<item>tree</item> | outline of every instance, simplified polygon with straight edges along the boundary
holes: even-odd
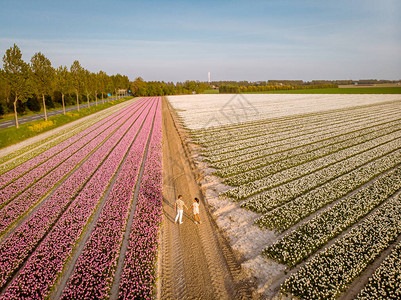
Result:
[[[35,90],[37,94],[42,96],[43,106],[45,118],[47,122],[47,116],[45,99],[45,95],[50,93],[52,89],[52,85],[54,76],[54,69],[52,68],[50,60],[44,56],[41,52],[39,52],[34,54],[34,55],[31,59],[32,76],[33,82],[35,86]]]
[[[3,57],[3,64],[5,75],[6,81],[10,88],[10,90],[14,95],[14,100],[13,102],[16,127],[19,128],[17,112],[17,101],[19,100],[26,103],[28,97],[32,95],[30,77],[30,69],[28,64],[22,60],[22,54],[20,50],[16,44],[15,44],[8,49]]]
[[[132,82],[131,90],[134,96],[146,96],[147,92],[147,85],[145,81],[140,77],[137,77],[133,83]]]
[[[118,98],[120,98],[120,89],[125,89],[124,84],[125,84],[123,76],[121,74],[118,74],[111,76],[113,83],[115,93]],[[129,85],[129,81],[128,80],[128,85]],[[128,77],[126,78],[128,79]]]
[[[115,97],[117,98],[117,92],[118,86],[117,88],[118,84],[118,77],[117,79],[116,75],[111,75],[110,77],[111,79],[112,93],[115,93]]]
[[[96,73],[91,73],[91,76],[92,86],[91,86],[93,94],[95,98],[95,102],[97,106],[98,103],[97,102],[97,96],[99,89],[99,83],[100,79],[98,74]]]
[[[78,60],[75,60],[71,66],[70,70],[71,74],[71,82],[76,94],[77,105],[77,109],[79,112],[79,95],[82,91],[83,87],[84,74],[84,70],[80,64]]]
[[[102,99],[102,103],[104,103],[104,93],[106,93],[107,87],[107,85],[108,77],[106,73],[102,71],[99,71],[97,75],[98,79],[98,86],[100,93],[101,91]]]
[[[87,70],[84,70],[84,83],[85,91],[87,98],[87,103],[88,109],[90,106],[89,101],[90,93],[91,95],[92,85],[93,85],[91,73]]]
[[[108,76],[107,78],[107,82],[106,87],[108,93],[113,93],[115,89],[114,86],[114,82],[112,78],[112,76]]]
[[[66,115],[64,98],[65,94],[69,93],[72,89],[71,75],[66,66],[60,66],[56,71],[56,76],[55,81],[56,89],[61,93],[62,97],[63,113]]]
[[[9,104],[10,92],[10,87],[7,81],[6,74],[4,70],[0,69],[0,115],[2,115],[6,113],[6,109],[8,102]]]

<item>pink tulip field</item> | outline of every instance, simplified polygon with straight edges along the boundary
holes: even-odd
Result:
[[[159,228],[162,220],[162,200],[161,97],[150,97],[137,100],[104,118],[98,120],[88,127],[0,175],[0,299],[41,299],[47,297],[69,299],[93,299],[108,298],[114,286],[117,296],[122,299],[138,297],[151,298],[155,282],[155,264],[157,253]],[[125,235],[129,240],[123,244]]]

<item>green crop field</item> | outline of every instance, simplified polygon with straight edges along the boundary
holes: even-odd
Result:
[[[207,89],[209,90],[204,90],[203,93],[206,94],[218,94],[219,92],[219,90],[211,89]]]

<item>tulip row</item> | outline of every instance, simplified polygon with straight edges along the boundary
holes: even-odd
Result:
[[[146,116],[146,112],[141,114],[133,125],[134,120],[121,132],[122,136],[118,136],[117,143],[105,160],[71,204],[58,220],[55,225],[33,253],[20,271],[17,276],[6,289],[3,295],[8,298],[14,299],[22,296],[35,297],[41,298],[46,296],[51,288],[71,253],[74,246],[82,234],[88,221],[98,206],[100,201],[119,167],[124,157],[134,140]],[[42,274],[39,279],[35,274]]]
[[[300,115],[307,115],[324,111],[335,110],[346,110],[345,108],[351,109],[356,106],[393,102],[399,100],[399,95],[300,95],[258,94],[234,95],[222,94],[220,95],[211,95],[182,97],[170,96],[168,98],[172,106],[177,110],[179,115],[186,126],[192,130],[212,127],[213,129],[230,124],[236,124],[246,122],[257,122],[263,119],[277,119],[285,117]],[[371,105],[372,111],[377,106]]]
[[[397,149],[389,154],[384,156],[348,173],[305,194],[265,214],[256,221],[259,226],[273,230],[274,229],[283,232],[303,219],[326,205],[339,199],[383,173],[401,164],[401,149]]]
[[[360,293],[356,299],[361,300],[374,300],[397,299],[401,299],[401,242],[394,247],[394,248],[390,254],[376,270],[370,279],[368,283]]]
[[[340,134],[345,133],[350,129],[350,124],[335,127],[327,126],[327,129],[316,131],[318,132],[306,134],[301,132],[296,136],[281,136],[278,140],[272,141],[269,136],[261,137],[259,141],[253,146],[251,142],[248,147],[235,147],[228,149],[222,146],[220,149],[211,154],[207,154],[206,161],[214,165],[215,163],[258,152],[270,150],[270,153],[282,152],[286,150],[303,146],[308,144],[335,137]],[[377,116],[376,119],[368,120],[364,120],[352,126],[352,130],[360,130],[375,124],[374,122],[377,122]],[[399,115],[395,115],[387,118],[380,119],[381,123],[392,121],[399,119]],[[269,153],[268,151],[264,156]]]
[[[67,129],[58,131],[58,132],[48,137],[37,142],[21,148],[11,153],[0,158],[0,175],[16,167],[40,154],[66,140],[70,138],[76,134],[82,131],[115,113],[125,107],[132,104],[132,101],[128,101],[118,105],[114,106],[102,113],[94,116],[90,116],[84,123],[80,123]],[[21,156],[17,158],[17,156]]]
[[[16,299],[22,296],[26,296],[34,298],[43,298],[47,296],[51,288],[55,283],[57,276],[62,270],[75,245],[83,233],[86,225],[97,208],[120,164],[127,151],[134,139],[139,128],[139,126],[127,132],[96,172],[65,212],[58,220],[55,225],[29,258],[26,263],[5,291],[3,295],[11,299]],[[144,122],[145,116],[140,116],[140,123]],[[39,279],[35,274],[41,274]]]
[[[292,120],[292,122],[280,122],[278,121],[274,122],[270,121],[262,125],[256,124],[243,124],[243,126],[233,130],[229,130],[225,128],[225,130],[219,134],[215,134],[215,139],[213,140],[197,139],[196,142],[201,144],[207,148],[206,152],[210,150],[213,151],[223,144],[229,146],[246,140],[249,141],[249,140],[263,136],[268,132],[270,136],[279,136],[285,134],[290,135],[288,134],[309,131],[318,128],[326,127],[327,121],[321,117],[317,120],[309,118],[304,118],[296,120]],[[335,115],[332,117],[325,116],[328,118],[335,124],[339,124],[345,121],[349,121],[351,116],[344,118],[343,116]],[[356,119],[360,119],[359,115]]]
[[[19,195],[12,201],[3,207],[0,211],[0,233],[4,232],[8,227],[16,221],[23,215],[27,213],[32,206],[42,199],[56,186],[58,182],[62,181],[69,173],[74,171],[79,164],[86,158],[111,134],[116,130],[118,130],[131,124],[128,120],[129,116],[137,111],[137,107],[135,107],[128,110],[123,116],[123,118],[119,119],[107,129],[101,133],[89,143],[83,147],[59,166],[29,188]]]
[[[0,161],[4,162],[0,167],[0,175],[13,169],[23,163],[33,158],[38,155],[62,142],[78,133],[99,121],[98,119],[91,119],[88,124],[78,124],[74,126],[69,129],[58,132],[55,136],[53,135],[47,139],[41,140],[38,142],[22,148],[18,150],[0,158]],[[18,156],[21,157],[14,158]]]
[[[226,131],[224,132],[225,136],[221,138],[216,138],[214,143],[206,142],[208,143],[202,143],[206,148],[203,152],[207,155],[217,150],[221,154],[221,148],[224,144],[224,150],[228,150],[231,147],[239,147],[245,143],[250,145],[256,142],[261,138],[265,137],[268,132],[271,142],[282,139],[283,136],[290,138],[299,135],[300,133],[305,134],[315,133],[327,129],[327,124],[331,124],[331,128],[338,127],[343,127],[347,124],[358,124],[362,121],[377,118],[371,111],[367,114],[358,115],[348,114],[342,116],[334,115],[333,117],[321,120],[318,122],[308,122],[307,118],[299,119],[299,124],[295,123],[288,123],[283,126],[276,124],[273,128],[272,125],[263,128],[246,131],[248,130],[245,126],[245,130],[236,132]],[[383,117],[389,117],[399,114],[398,110],[391,109],[383,111],[379,114]]]
[[[253,136],[255,133],[248,134],[239,132],[234,134],[229,131],[225,133],[227,141],[222,141],[222,144],[211,146],[205,145],[206,148],[201,151],[206,156],[212,156],[254,147],[259,145],[265,141],[270,143],[273,142],[277,142],[286,139],[299,137],[305,135],[312,135],[317,133],[332,132],[334,128],[340,129],[345,127],[346,125],[353,126],[359,125],[363,122],[367,120],[373,121],[376,118],[372,115],[367,117],[359,117],[352,119],[345,117],[345,116],[339,120],[330,122],[323,122],[315,126],[312,124],[308,124],[306,128],[298,128],[295,126],[289,128],[282,131],[271,130],[265,130]],[[392,110],[381,115],[384,118],[389,118],[399,116],[399,110]],[[328,128],[327,124],[331,124]],[[240,140],[234,140],[240,138]]]
[[[218,169],[214,174],[224,178],[232,176],[246,172],[288,159],[293,159],[305,156],[304,160],[307,161],[312,154],[315,157],[322,156],[345,148],[368,140],[399,129],[401,125],[401,119],[382,123],[377,122],[371,123],[363,129],[341,132],[334,136],[325,138],[318,141],[309,143],[293,148],[267,148],[265,150],[222,161],[210,165]]]
[[[129,146],[127,139],[133,138],[144,119],[144,111],[137,111],[85,161],[56,189],[36,211],[32,214],[3,241],[0,246],[0,287],[3,287],[6,282],[19,267],[42,239],[51,242],[58,242],[57,238],[52,240],[52,234],[62,233],[57,229],[63,227],[64,233],[72,237],[73,230],[81,230],[85,218],[90,216],[93,209],[102,195],[102,191],[107,187],[108,183],[106,179],[113,175],[116,170],[121,159],[122,150]],[[61,244],[53,245],[55,249],[62,251],[73,244]],[[46,244],[39,245],[44,252]],[[36,258],[41,259],[40,252],[35,251],[40,255]],[[52,233],[47,234],[53,226]],[[53,227],[56,222],[57,226]]]
[[[127,155],[127,158],[123,164],[106,200],[96,224],[76,264],[74,272],[70,277],[63,294],[63,299],[79,299],[87,297],[95,299],[100,299],[107,298],[110,289],[110,285],[113,281],[116,264],[119,254],[125,227],[132,201],[134,190],[141,165],[145,149],[150,133],[156,109],[155,104],[149,112],[148,116],[136,138],[132,148]]]
[[[353,155],[354,151],[360,150],[363,151],[365,145],[372,144],[368,142],[380,143],[385,136],[398,131],[401,132],[401,121],[397,124],[394,123],[385,129],[379,130],[369,134],[349,139],[345,141],[302,154],[286,159],[269,164],[266,163],[266,166],[245,172],[240,167],[238,171],[240,174],[229,178],[223,181],[226,184],[233,186],[239,186],[262,178],[286,169],[292,168],[297,166],[304,167],[310,171],[314,169],[311,165],[320,166],[319,161],[323,160],[330,163],[330,157],[337,156],[339,160],[342,158],[341,152],[348,157]],[[250,167],[255,166],[253,163],[248,163]]]
[[[272,245],[267,244],[263,254],[272,259],[292,267],[307,259],[339,235],[344,237],[332,242],[336,248],[326,256],[319,254],[311,258],[311,267],[305,267],[283,285],[282,291],[307,299],[322,299],[335,297],[379,255],[401,232],[401,198],[397,195],[401,188],[401,137],[400,100],[395,101],[308,115],[288,116],[290,114],[275,115],[276,104],[262,102],[273,111],[268,116],[278,118],[261,120],[250,111],[249,118],[238,117],[233,124],[200,129],[197,119],[206,110],[202,108],[194,120],[190,120],[191,107],[197,104],[186,103],[177,107],[183,110],[179,114],[184,117],[185,125],[190,128],[193,141],[203,147],[200,153],[200,159],[216,170],[214,174],[223,178],[222,182],[233,187],[221,195],[243,201],[241,207],[263,214],[255,223],[261,227],[284,232],[303,220],[303,224],[299,225]],[[222,117],[227,117],[224,111],[213,120],[217,125],[227,123]],[[394,276],[386,289],[394,292]],[[350,227],[356,227],[346,235]],[[213,103],[210,112],[216,107]],[[380,236],[381,229],[385,234]],[[312,218],[304,220],[313,214]]]
[[[330,110],[324,110],[306,113],[301,113],[294,115],[289,114],[276,117],[271,116],[267,118],[262,118],[258,120],[247,120],[243,122],[232,122],[231,124],[211,126],[207,127],[204,126],[198,129],[187,125],[190,129],[194,139],[205,138],[207,142],[209,140],[213,140],[213,136],[217,134],[217,137],[224,136],[224,131],[230,131],[238,130],[242,131],[242,128],[251,129],[255,126],[262,125],[287,122],[297,124],[303,119],[309,121],[309,118],[318,119],[320,117],[327,118],[328,116],[346,114],[353,112],[356,114],[361,113],[365,113],[374,110],[379,110],[389,108],[398,108],[399,103],[396,99],[395,101],[379,102],[379,103],[355,106]],[[178,117],[183,120],[182,113],[178,111]]]
[[[299,269],[297,273],[288,278],[281,287],[282,291],[286,293],[288,292],[303,299],[333,299],[338,297],[356,277],[358,277],[380,253],[388,247],[401,233],[401,199],[399,195],[391,199],[371,214],[362,222],[328,248],[314,257],[304,266]],[[388,285],[390,294],[395,292],[395,287],[389,281]],[[390,273],[399,272],[399,270],[391,270]],[[400,286],[399,277],[396,285]],[[396,293],[400,294],[399,289]]]
[[[307,115],[286,117],[278,119],[271,119],[225,126],[221,126],[218,130],[214,129],[204,128],[201,130],[192,131],[192,137],[194,141],[203,145],[208,146],[226,141],[229,141],[228,136],[232,136],[235,140],[239,140],[243,139],[243,136],[249,136],[263,130],[265,132],[275,132],[278,128],[282,129],[287,128],[307,128],[305,124],[318,124],[323,120],[330,122],[342,117],[347,116],[347,120],[360,116],[368,117],[372,115],[372,108],[370,107],[364,108],[359,107],[341,111],[333,111]],[[380,115],[392,111],[398,107],[393,103],[377,105],[376,110]]]
[[[156,264],[157,252],[159,241],[159,230],[162,220],[162,151],[161,147],[162,135],[162,124],[161,111],[160,108],[157,112],[154,124],[153,131],[148,151],[137,202],[132,228],[124,261],[124,265],[119,288],[119,299],[152,299],[156,277]]]
[[[401,137],[388,142],[372,148],[366,151],[333,163],[332,161],[327,160],[330,165],[325,166],[323,161],[317,161],[316,164],[321,163],[323,167],[317,169],[304,169],[300,166],[282,171],[267,178],[256,181],[254,185],[249,184],[227,191],[224,195],[237,199],[243,199],[262,191],[265,191],[247,200],[242,206],[258,212],[264,213],[305,193],[331,180],[344,175],[361,166],[393,151],[401,146]],[[261,205],[266,207],[260,209]],[[334,160],[335,156],[330,158]],[[339,157],[342,154],[338,153]],[[257,183],[261,184],[258,187]]]
[[[344,198],[332,207],[326,210],[312,219],[301,225],[295,230],[286,235],[274,244],[267,247],[264,251],[265,255],[287,265],[292,266],[296,265],[324,245],[330,240],[342,232],[361,218],[365,216],[376,207],[385,201],[401,188],[401,166],[384,175],[366,187],[362,188],[354,194]]]
[[[36,143],[20,149],[5,156],[0,159],[0,161],[7,163],[0,166],[0,174],[6,173],[8,175],[1,175],[0,178],[0,186],[4,186],[8,182],[26,172],[37,164],[42,163],[47,159],[51,157],[56,153],[54,148],[62,149],[67,146],[71,145],[73,141],[78,139],[75,135],[79,134],[82,136],[83,131],[89,132],[117,114],[121,107],[113,107],[113,109],[108,111],[104,114],[100,114],[90,118],[84,123],[80,123],[70,128],[60,131],[53,135]],[[7,161],[21,154],[23,155],[11,161],[7,162]],[[133,103],[130,101],[125,103],[124,102],[124,107]],[[32,149],[32,152],[24,153]],[[35,163],[33,163],[32,159],[35,159]]]
[[[7,181],[7,185],[0,190],[0,205],[10,201],[20,193],[45,176],[51,171],[58,167],[62,167],[62,163],[72,156],[76,156],[77,152],[115,124],[115,122],[125,115],[127,112],[122,113],[117,113],[103,120],[91,127],[84,130],[67,140],[46,151],[25,163],[2,175],[0,178],[3,182]],[[127,110],[138,109],[139,102],[137,103]],[[86,150],[88,154],[91,151]]]

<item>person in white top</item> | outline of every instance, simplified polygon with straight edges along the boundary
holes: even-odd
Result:
[[[177,214],[175,220],[175,222],[176,224],[179,218],[179,224],[182,224],[183,209],[184,207],[187,208],[187,207],[183,201],[182,200],[182,195],[179,195],[178,198],[175,203],[175,210]]]
[[[191,208],[193,209],[194,219],[195,220],[194,223],[197,224],[201,224],[201,222],[199,214],[199,200],[198,198],[194,198],[194,201],[191,207],[187,209],[190,210]]]

